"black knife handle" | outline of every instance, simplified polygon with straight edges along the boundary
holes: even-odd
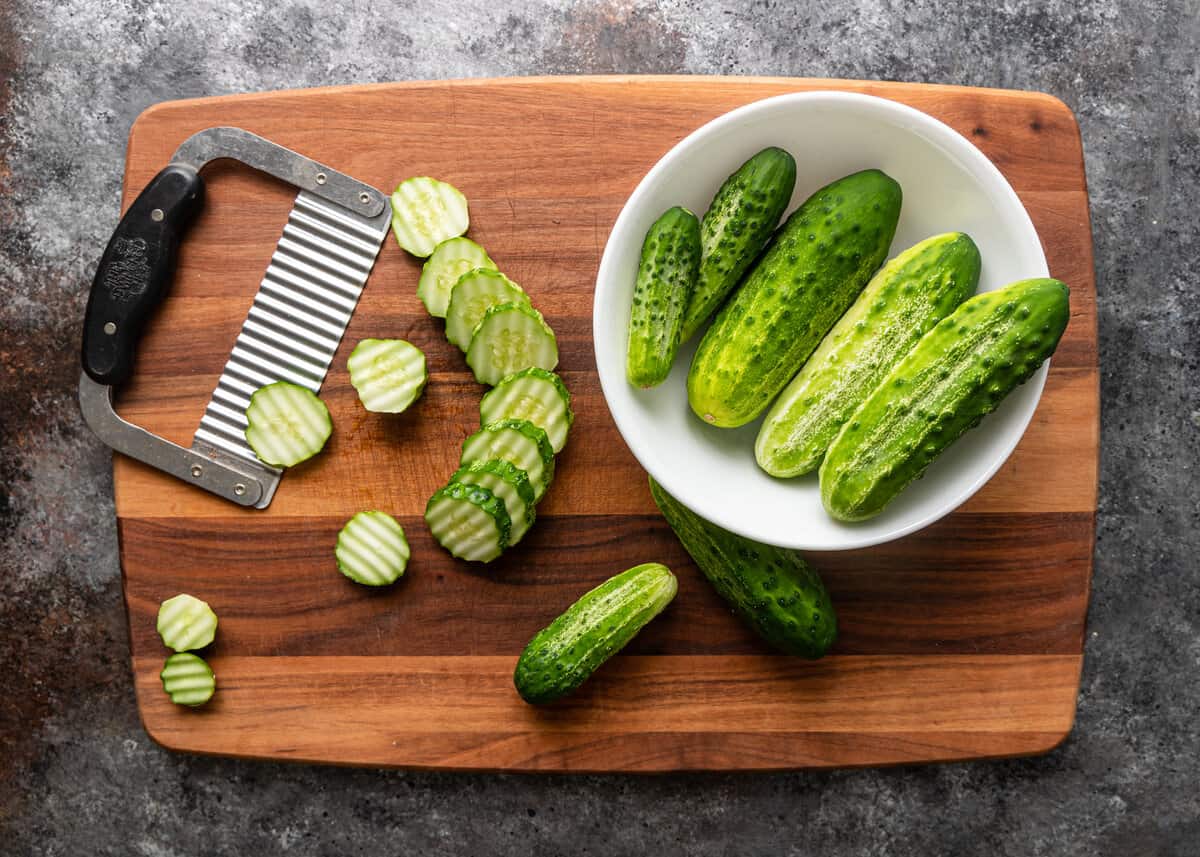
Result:
[[[203,182],[198,172],[190,166],[171,164],[158,173],[135,200],[121,219],[104,252],[94,278],[85,313],[82,349],[83,370],[98,383],[116,385],[126,380],[132,371],[135,348],[145,323],[152,311],[166,296],[173,278],[178,248],[182,232],[203,203]]]

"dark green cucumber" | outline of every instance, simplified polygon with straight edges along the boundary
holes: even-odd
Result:
[[[681,342],[688,341],[720,305],[766,245],[791,199],[796,179],[796,162],[789,153],[779,148],[771,147],[758,152],[728,177],[716,194],[703,218],[700,228],[702,255],[698,276],[684,318]]]
[[[778,477],[798,476],[816,469],[837,432],[888,371],[908,353],[924,333],[974,293],[979,281],[981,262],[979,250],[969,236],[954,231],[924,240],[895,257],[876,273],[850,309],[840,319],[771,408],[759,432],[755,448],[756,459],[765,472]]]
[[[698,516],[675,499],[651,478],[650,487],[655,502],[684,547],[716,590],[729,604],[735,613],[772,646],[786,653],[812,659],[820,658],[831,648],[837,636],[837,620],[829,595],[816,571],[795,552],[770,546],[730,533]]]
[[[574,691],[603,663],[627,644],[643,626],[664,610],[677,593],[677,581],[668,568],[658,563],[647,563],[632,568],[610,579],[588,592],[532,639],[521,654],[514,672],[514,684],[522,699],[531,704],[548,703]]]
[[[885,258],[897,225],[901,203],[901,186],[879,170],[866,170],[839,180],[816,192],[788,218],[769,248],[702,338],[688,375],[689,403],[696,414],[710,424],[728,428],[746,424],[759,415],[798,371],[836,321],[844,313]]]
[[[858,521],[877,515],[906,485],[918,478],[940,453],[995,409],[1008,393],[1027,380],[1054,351],[1069,319],[1069,289],[1055,279],[1037,278],[1018,282],[971,298],[922,337],[911,351],[886,376],[849,419],[830,446],[820,470],[821,498],[828,513],[840,521]]]
[[[679,344],[684,314],[695,283],[701,255],[700,224],[693,213],[682,207],[673,207],[660,216],[647,233],[642,247],[631,307],[627,356],[627,380],[636,387],[649,388],[659,384],[668,376]]]

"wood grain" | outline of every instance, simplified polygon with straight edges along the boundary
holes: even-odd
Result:
[[[244,512],[121,457],[114,464],[121,553],[140,710],[150,735],[175,750],[343,763],[461,769],[596,770],[767,769],[900,763],[1037,753],[1061,742],[1073,720],[1092,562],[1098,439],[1096,312],[1087,198],[1078,128],[1063,103],[1042,94],[902,84],[766,79],[611,77],[414,83],[250,95],[163,104],[142,114],[131,133],[126,176],[126,205],[189,133],[214,124],[241,125],[385,189],[404,175],[428,173],[451,180],[472,200],[472,233],[545,310],[559,336],[562,372],[575,397],[578,420],[535,528],[520,549],[482,572],[454,561],[432,543],[420,519],[427,496],[454,470],[458,445],[477,423],[478,386],[413,295],[419,265],[387,241],[324,389],[337,428],[326,454],[288,474],[268,511]],[[781,92],[844,88],[892,98],[939,117],[976,144],[1005,174],[1033,217],[1053,274],[1072,286],[1072,317],[1036,415],[1016,452],[988,485],[957,512],[919,534],[869,550],[814,556],[838,607],[841,634],[833,654],[817,664],[773,656],[725,609],[656,513],[641,470],[616,433],[596,380],[590,335],[593,279],[608,232],[628,193],[663,152],[703,122],[744,103]],[[227,165],[206,170],[208,202],[182,249],[175,287],[142,344],[135,380],[118,397],[122,414],[175,441],[189,443],[295,195],[289,187]],[[668,563],[679,574],[681,593],[671,608],[574,698],[542,713],[522,705],[511,688],[511,669],[524,642],[579,594],[618,570],[652,558]],[[207,598],[222,618],[211,656],[221,690],[204,711],[174,708],[157,687],[163,652],[153,626],[158,602],[181,590]],[[403,336],[427,351],[432,378],[420,408],[396,420],[364,413],[343,368],[352,342],[366,335]],[[395,511],[411,537],[414,559],[405,580],[384,592],[366,592],[335,573],[332,538],[347,516],[372,505]],[[498,140],[496,127],[521,130]]]

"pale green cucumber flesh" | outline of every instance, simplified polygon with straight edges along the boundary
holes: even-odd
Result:
[[[540,500],[552,480],[554,471],[554,452],[546,433],[540,428],[527,420],[505,419],[484,426],[464,441],[460,463],[465,466],[473,462],[497,459],[508,461],[528,474],[535,496],[535,500]]]
[[[648,388],[661,383],[669,373],[678,348],[684,315],[696,278],[701,252],[699,220],[691,212],[681,207],[674,207],[665,212],[651,227],[644,239],[631,304],[626,367],[627,380],[634,386]]]
[[[454,556],[467,561],[488,562],[498,557],[509,544],[511,522],[504,502],[485,487],[451,482],[434,494],[427,505],[425,519],[435,540]]]
[[[391,196],[393,234],[402,248],[415,256],[422,258],[430,256],[439,244],[451,238],[463,235],[470,226],[467,201],[463,194],[450,184],[433,178],[421,176],[408,179],[400,183]]]
[[[480,245],[465,237],[455,237],[439,243],[423,266],[416,293],[432,316],[445,318],[452,288],[459,278],[471,270],[480,269],[496,270],[496,265]]]
[[[693,291],[685,313],[680,343],[690,340],[720,305],[765,247],[791,199],[796,179],[796,164],[791,155],[782,149],[771,147],[758,152],[728,177],[716,194],[701,222],[702,257]]]
[[[166,659],[160,677],[163,687],[173,703],[190,707],[195,707],[203,704],[211,698],[215,690],[215,677],[211,668],[205,660],[194,654],[189,652],[173,654]]]
[[[653,498],[676,536],[718,593],[741,619],[769,644],[783,652],[812,659],[823,657],[837,637],[837,619],[828,593],[817,572],[795,552],[762,544],[728,532],[700,517],[681,504],[651,478],[650,485]]]
[[[364,339],[357,344],[347,361],[349,377],[364,408],[369,411],[383,413],[400,413],[407,409],[422,393],[427,381],[426,359],[422,351],[405,340]]]
[[[1019,282],[970,298],[923,336],[907,355],[895,365],[849,419],[832,442],[820,469],[821,495],[826,510],[839,521],[859,521],[878,515],[904,487],[924,474],[927,467],[959,437],[993,411],[1010,392],[1031,377],[1056,348],[1069,319],[1069,289],[1058,280],[1039,278]]]
[[[794,376],[831,327],[847,309],[885,257],[895,231],[901,204],[901,190],[896,182],[878,170],[867,170],[834,182],[811,196],[789,219],[702,338],[688,374],[689,405],[707,423],[721,427],[738,427],[755,419]]]
[[[339,570],[348,578],[358,583],[371,586],[383,586],[393,583],[403,575],[410,557],[410,549],[402,526],[391,516],[375,509],[356,513],[340,531],[336,542],[335,555]]]
[[[327,407],[311,390],[289,382],[279,381],[260,388],[253,393],[246,411],[247,425],[245,432],[246,441],[259,459],[274,466],[293,466],[307,460],[322,450],[332,431],[332,423]]]
[[[480,424],[484,425],[503,419],[522,419],[530,421],[545,431],[555,453],[561,452],[575,417],[571,409],[569,392],[559,376],[539,367],[531,367],[505,377],[491,390],[483,396],[480,405]]]
[[[970,237],[962,233],[947,233],[924,240],[896,256],[879,270],[771,407],[758,434],[755,449],[757,462],[768,474],[789,478],[816,470],[836,433],[889,370],[910,351],[922,335],[974,293],[980,276],[980,253]]]
[[[469,348],[473,332],[490,307],[506,303],[528,303],[528,297],[521,287],[499,272],[491,269],[473,269],[460,277],[452,288],[446,314],[446,337],[464,352]]]
[[[509,545],[517,544],[535,521],[536,495],[527,473],[510,462],[498,458],[485,461],[474,461],[461,468],[451,477],[450,481],[468,485],[478,485],[487,489],[504,501],[510,518],[511,527]]]
[[[556,337],[539,312],[524,302],[510,302],[490,306],[474,329],[466,355],[466,360],[478,382],[485,384],[495,384],[510,374],[535,366],[552,371],[558,364],[558,351]]]
[[[189,594],[183,593],[161,602],[157,617],[156,628],[165,646],[179,652],[203,648],[213,642],[218,624],[218,618],[208,603]]]
[[[623,648],[649,621],[662,612],[675,596],[679,584],[669,569],[659,563],[647,563],[632,568],[606,581],[587,593],[532,639],[521,654],[514,672],[514,684],[522,699],[531,704],[544,704],[563,697],[578,688],[607,660]]]

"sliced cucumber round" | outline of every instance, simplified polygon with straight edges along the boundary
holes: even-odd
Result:
[[[446,335],[448,340],[465,352],[469,347],[474,329],[490,306],[510,302],[529,304],[529,300],[522,288],[495,269],[473,269],[460,277],[453,285],[446,313]]]
[[[428,177],[414,177],[401,182],[391,196],[393,232],[401,248],[415,256],[423,258],[431,255],[439,243],[464,234],[469,226],[468,204],[465,196],[450,184]]]
[[[474,330],[467,352],[466,360],[479,383],[496,384],[506,376],[533,366],[552,371],[558,364],[558,351],[555,335],[540,313],[527,304],[511,302],[495,305],[488,308]]]
[[[435,539],[454,556],[469,561],[488,562],[499,556],[508,545],[511,529],[511,523],[505,503],[485,487],[452,482],[434,494],[427,505],[425,519]]]
[[[203,658],[191,653],[177,653],[168,657],[160,674],[160,679],[164,689],[173,703],[193,707],[202,705],[213,696],[215,689],[215,677],[211,668]]]
[[[422,351],[407,341],[396,339],[364,339],[358,343],[348,359],[347,366],[351,383],[355,388],[364,407],[368,411],[384,413],[400,413],[407,409],[422,393],[427,381],[426,359]]]
[[[480,245],[465,237],[455,237],[439,243],[424,265],[417,289],[417,294],[431,315],[442,318],[446,317],[451,291],[460,277],[469,271],[477,269],[497,270],[497,266]]]
[[[165,645],[178,653],[203,648],[213,641],[218,623],[218,618],[208,603],[184,592],[161,603],[158,614],[156,627]]]
[[[481,426],[503,419],[525,419],[542,428],[547,434],[555,453],[559,453],[565,444],[574,416],[570,406],[570,395],[561,377],[536,365],[504,377],[495,387],[483,396],[480,405]]]
[[[510,546],[519,542],[535,520],[536,495],[527,473],[510,462],[499,458],[486,461],[474,461],[459,469],[451,478],[451,482],[484,487],[504,501],[510,518],[511,526],[509,541]]]
[[[374,509],[355,514],[339,532],[335,550],[338,568],[345,576],[358,583],[373,586],[384,586],[392,583],[404,574],[410,555],[410,549],[402,526],[388,514]]]
[[[554,455],[552,446],[545,432],[529,420],[507,419],[487,424],[464,441],[460,462],[464,467],[472,462],[499,459],[507,461],[526,472],[533,487],[536,501],[540,499],[554,477]]]
[[[259,459],[270,465],[286,467],[301,463],[320,452],[332,432],[332,423],[328,409],[322,401],[309,389],[283,380],[261,387],[253,393],[246,411],[247,425],[245,432],[246,441]]]

